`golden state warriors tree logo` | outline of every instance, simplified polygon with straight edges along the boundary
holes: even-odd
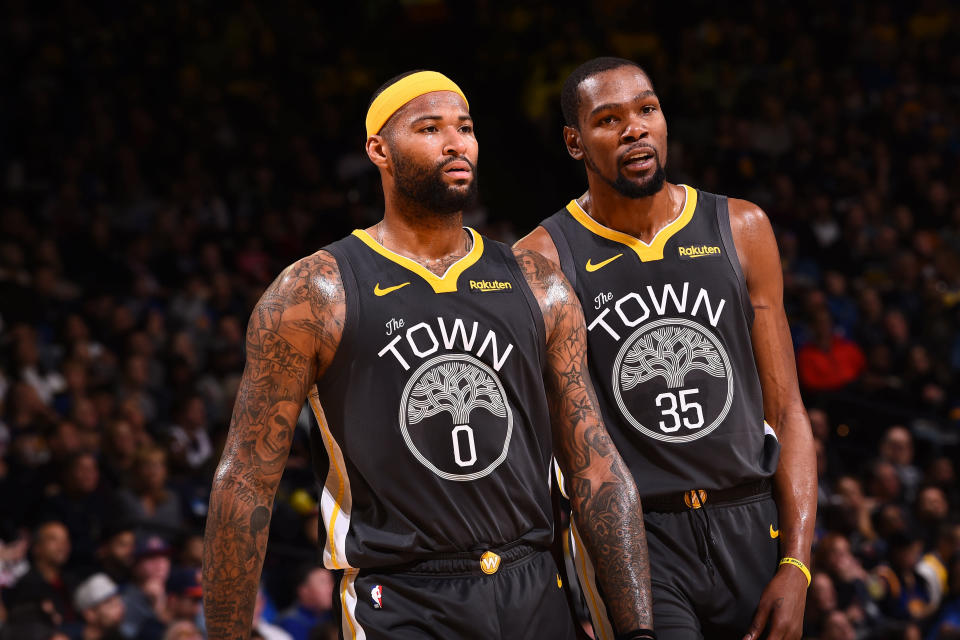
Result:
[[[502,384],[494,371],[481,361],[467,354],[445,354],[424,362],[411,376],[401,396],[400,426],[403,437],[411,452],[423,465],[444,479],[458,481],[472,481],[490,474],[507,456],[512,429],[513,418]]]
[[[686,442],[698,439],[712,432],[726,416],[732,403],[734,389],[730,362],[723,345],[710,330],[696,322],[680,318],[664,318],[642,325],[625,341],[615,360],[613,370],[613,390],[619,407],[625,418],[642,433],[657,440],[668,442]]]

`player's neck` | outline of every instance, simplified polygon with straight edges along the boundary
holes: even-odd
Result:
[[[607,227],[630,235],[648,243],[655,237],[658,232],[677,218],[684,206],[686,195],[683,187],[666,182],[661,190],[651,196],[640,198],[629,198],[621,194],[605,183],[595,184],[591,180],[590,189],[576,201],[594,220]]]
[[[462,213],[438,215],[420,211],[405,211],[395,207],[391,207],[388,202],[382,221],[367,229],[368,233],[383,246],[391,251],[415,260],[431,270],[434,263],[465,255],[472,247],[472,237],[462,228]]]

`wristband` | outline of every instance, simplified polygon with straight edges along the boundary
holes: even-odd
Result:
[[[656,640],[657,637],[655,633],[652,629],[645,629],[641,628],[628,632],[616,635],[615,640],[638,640],[647,639]]]
[[[811,573],[804,563],[795,558],[789,557],[785,557],[780,560],[779,565],[789,564],[798,568],[803,573],[807,580],[808,586],[809,587],[811,583]]]

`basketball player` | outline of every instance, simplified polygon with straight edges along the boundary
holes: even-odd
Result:
[[[800,638],[815,511],[816,481],[812,434],[798,390],[792,346],[782,302],[781,268],[774,235],[766,216],[756,205],[665,182],[668,128],[650,77],[632,61],[600,57],[576,69],[563,86],[564,138],[570,156],[585,163],[589,189],[519,242],[518,247],[535,250],[561,266],[581,301],[588,326],[589,361],[605,424],[635,479],[642,498],[650,556],[656,628],[659,638],[756,638],[766,628],[770,638]],[[593,617],[599,639],[610,636],[599,606]]]
[[[574,626],[549,547],[553,536],[549,484],[553,450],[573,483],[573,510],[587,525],[585,536],[617,628],[623,638],[651,638],[650,597],[642,517],[633,480],[602,425],[586,369],[586,331],[577,298],[558,269],[536,253],[511,249],[461,226],[461,211],[477,193],[477,143],[466,99],[455,83],[437,72],[414,72],[391,80],[373,97],[367,116],[367,154],[381,174],[386,205],[383,220],[289,266],[267,290],[252,313],[247,335],[247,362],[211,498],[205,545],[204,588],[209,638],[239,638],[248,634],[267,538],[271,508],[301,406],[307,398],[318,422],[312,440],[321,495],[323,560],[337,575],[336,603],[343,638],[574,638]]]

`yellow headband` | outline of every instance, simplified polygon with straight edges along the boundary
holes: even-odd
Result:
[[[451,80],[442,74],[434,71],[422,71],[404,77],[387,88],[375,98],[368,110],[366,118],[366,131],[368,136],[377,134],[390,117],[403,106],[412,100],[427,93],[438,91],[450,91],[459,95],[469,107],[466,97],[460,88]]]

